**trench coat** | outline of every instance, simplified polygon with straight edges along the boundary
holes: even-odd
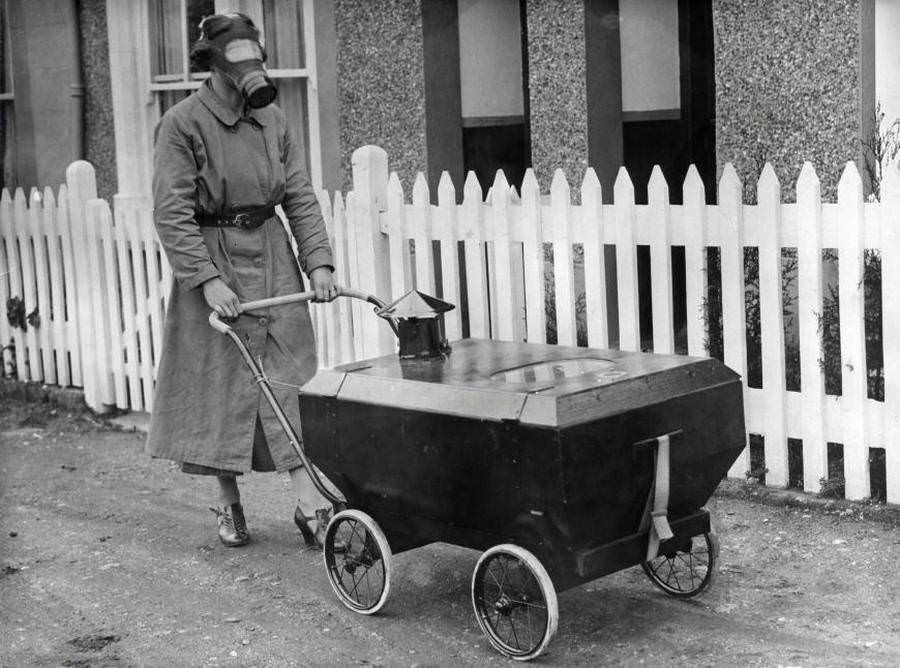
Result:
[[[162,350],[146,449],[151,456],[238,473],[250,470],[258,415],[275,470],[287,470],[301,464],[232,341],[209,326],[210,310],[202,293],[202,283],[218,276],[245,302],[304,290],[299,268],[308,273],[320,266],[333,267],[332,254],[318,201],[304,171],[303,159],[288,130],[283,112],[273,104],[240,116],[220,100],[208,83],[166,112],[157,127],[153,174],[154,222],[175,278],[168,304]],[[298,434],[300,419],[297,390],[317,369],[314,336],[306,303],[275,307],[238,318],[232,325],[273,382],[273,390]],[[199,227],[194,212],[223,215],[281,204],[299,253],[292,252],[288,231],[276,215],[252,231],[230,227]]]

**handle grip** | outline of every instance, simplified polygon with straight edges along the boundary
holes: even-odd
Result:
[[[313,300],[315,296],[314,290],[296,293],[246,302],[238,306],[239,315],[256,310],[276,306]],[[373,295],[356,289],[338,286],[337,291],[338,295],[358,299],[369,302],[378,308],[384,308],[385,303]],[[220,315],[214,311],[210,313],[209,320],[210,325],[217,331],[224,334],[231,330],[230,325],[222,321]],[[393,319],[388,319],[389,323],[396,336],[397,332],[396,324]]]

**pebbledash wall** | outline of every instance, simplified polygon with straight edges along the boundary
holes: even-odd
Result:
[[[585,11],[582,3],[574,3],[567,0],[530,0],[527,4],[528,62],[531,127],[532,165],[537,175],[548,180],[556,168],[561,168],[570,183],[580,183],[588,163],[588,129],[586,87],[585,32]]]
[[[82,74],[84,89],[84,159],[92,163],[96,171],[98,196],[111,201],[117,189],[113,109],[110,86],[109,57],[105,0],[80,0],[78,6],[81,49]]]
[[[346,190],[351,184],[350,154],[358,147],[369,144],[390,147],[391,162],[389,168],[397,172],[404,183],[411,185],[417,171],[425,169],[427,164],[422,19],[419,3],[405,0],[380,0],[376,2],[360,2],[356,0],[335,0],[335,28],[337,40],[337,80],[340,133],[341,172]]]
[[[727,162],[733,163],[744,182],[745,198],[754,202],[757,178],[766,160],[772,163],[781,181],[784,201],[794,201],[793,186],[805,159],[816,165],[821,182],[823,199],[834,201],[842,164],[861,158],[859,137],[866,130],[874,112],[874,6],[871,0],[811,0],[807,2],[712,0],[715,42],[717,167],[719,174]]]

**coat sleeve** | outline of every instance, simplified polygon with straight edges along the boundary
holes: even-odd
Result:
[[[161,120],[156,133],[153,178],[154,220],[157,232],[178,284],[185,290],[192,289],[220,274],[211,259],[199,227],[194,217],[197,188],[196,184],[197,168],[190,138],[174,114],[166,114]]]
[[[285,121],[281,125],[283,134],[282,141],[283,150],[282,159],[285,171],[285,194],[282,207],[288,219],[291,231],[297,243],[300,266],[306,274],[319,267],[326,266],[333,269],[334,264],[332,252],[320,206],[312,186],[306,174],[303,157],[293,139]]]

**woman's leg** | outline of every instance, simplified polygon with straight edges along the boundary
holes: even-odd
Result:
[[[303,467],[297,467],[289,470],[293,490],[298,500],[298,504],[294,516],[295,523],[300,530],[307,545],[321,547],[324,540],[324,535],[330,519],[332,506],[331,502],[318,491]],[[319,471],[320,478],[330,492],[343,501],[343,494]],[[333,546],[334,552],[343,552],[346,548],[346,544],[340,540],[336,540]]]
[[[236,476],[217,476],[219,487],[219,499],[220,505],[225,509],[233,504],[240,502],[240,494],[237,482]]]
[[[220,509],[213,509],[217,517],[218,532],[221,542],[228,547],[235,547],[247,544],[250,538],[240,501],[240,495],[237,483],[236,476],[220,476],[216,477],[219,484],[219,495]]]
[[[294,493],[298,500],[298,504],[305,515],[310,517],[314,515],[315,510],[329,507],[331,504],[316,488],[302,466],[288,470]]]

